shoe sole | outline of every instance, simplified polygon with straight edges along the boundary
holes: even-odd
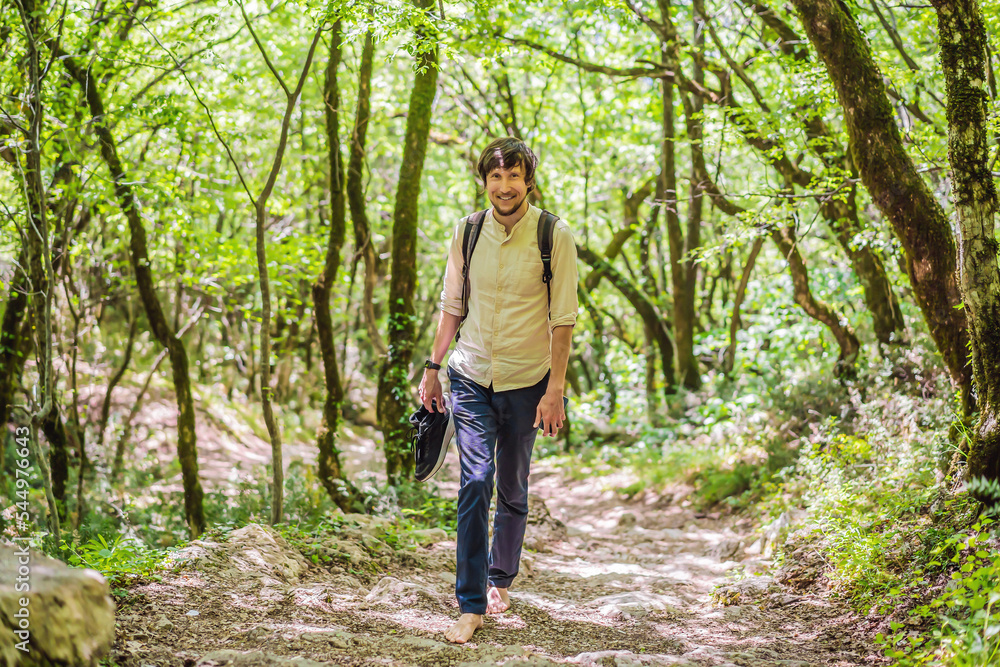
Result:
[[[423,482],[432,478],[443,466],[450,444],[455,432],[453,415],[449,420],[444,435],[441,447],[439,451],[438,458],[430,472],[424,477],[417,480]]]

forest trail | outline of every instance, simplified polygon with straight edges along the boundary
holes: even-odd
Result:
[[[343,566],[317,566],[268,529],[254,525],[230,533],[227,539],[197,541],[178,554],[187,567],[164,574],[162,581],[135,585],[118,611],[115,663],[137,667],[177,665],[205,667],[352,665],[543,665],[828,666],[844,667],[878,662],[874,649],[851,633],[858,619],[818,595],[796,595],[773,584],[770,575],[750,576],[734,582],[734,570],[761,571],[767,567],[760,556],[746,557],[746,545],[758,536],[738,532],[739,524],[682,508],[675,497],[646,495],[644,500],[626,502],[616,490],[616,476],[573,481],[542,460],[532,470],[533,503],[521,573],[511,590],[512,610],[490,618],[469,644],[458,646],[443,641],[443,633],[458,614],[454,598],[454,543],[432,529],[417,536],[427,545],[398,551],[376,537],[391,530],[386,521],[349,514],[342,527],[341,540],[318,540],[305,551],[338,556]],[[442,493],[454,493],[454,454],[442,479]]]

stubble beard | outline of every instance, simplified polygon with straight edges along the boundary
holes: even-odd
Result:
[[[496,201],[494,203],[495,211],[502,217],[506,217],[515,213],[523,204],[526,200],[528,194],[526,194],[518,200],[513,200],[509,209],[502,208],[503,203],[498,196]]]

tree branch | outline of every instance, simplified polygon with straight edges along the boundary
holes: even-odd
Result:
[[[573,58],[551,48],[525,39],[512,37],[497,33],[495,36],[516,45],[524,46],[542,53],[562,62],[573,65],[587,71],[605,74],[611,76],[634,78],[646,77],[655,78],[672,77],[675,73],[666,69],[657,69],[641,67],[625,68],[618,68],[600,65],[579,59]]]
[[[222,136],[214,120],[211,111],[198,92],[187,73],[184,67],[170,49],[164,45],[148,27],[144,21],[136,16],[136,19],[147,33],[152,37],[157,44],[170,58],[174,62],[176,69],[180,71],[186,83],[200,105],[204,110],[214,134],[225,150],[237,173],[238,178],[243,188],[250,200],[255,201],[253,196],[229,144]]]
[[[290,91],[279,73],[270,60],[259,38],[253,28],[242,1],[236,0],[238,6],[245,23],[249,30],[253,40],[257,48],[261,54],[267,66],[287,96],[291,95]]]

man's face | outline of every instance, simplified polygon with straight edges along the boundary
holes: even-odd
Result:
[[[514,214],[525,202],[528,192],[529,184],[525,182],[523,165],[518,164],[508,169],[498,167],[487,174],[486,189],[489,199],[497,214],[501,216],[508,216]]]

